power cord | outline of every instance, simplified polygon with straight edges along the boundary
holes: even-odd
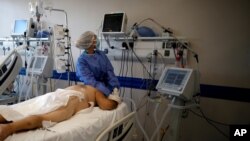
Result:
[[[206,117],[201,108],[199,108],[199,110],[201,114],[201,115],[191,110],[189,110],[190,112],[197,116],[201,118],[203,118],[213,127],[220,133],[225,137],[228,139],[229,139],[229,136],[221,130],[214,124],[213,123],[219,124],[225,126],[229,126],[229,124],[224,123],[213,120]]]
[[[229,124],[220,122],[218,121],[213,120],[209,118],[207,118],[208,120],[214,123],[226,126],[229,126]],[[197,113],[190,109],[189,110],[190,112],[197,116],[201,118],[203,118],[203,115],[201,115]]]

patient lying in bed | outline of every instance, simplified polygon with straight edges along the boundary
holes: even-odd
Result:
[[[59,98],[54,98],[57,97],[59,95],[63,97],[61,101],[65,101],[64,97],[68,97],[65,104],[62,104],[62,106],[56,108],[56,106],[49,108],[47,108],[51,110],[46,111],[46,109],[37,111],[36,110],[37,114],[29,114],[20,118],[20,116],[18,119],[18,116],[14,117],[13,118],[2,115],[0,115],[0,141],[4,140],[6,138],[10,135],[17,132],[22,131],[34,129],[43,127],[43,121],[60,122],[68,119],[71,117],[79,111],[83,109],[88,108],[90,107],[90,103],[92,103],[99,106],[101,109],[106,110],[111,110],[116,108],[118,104],[118,102],[112,100],[105,97],[101,92],[94,88],[90,86],[86,85],[74,85],[76,86],[72,86],[65,88],[67,89],[57,91],[54,93],[50,93],[42,96],[42,97],[46,97],[50,96],[57,95],[57,96],[53,97],[56,101]],[[48,98],[50,99],[52,98],[50,97]]]

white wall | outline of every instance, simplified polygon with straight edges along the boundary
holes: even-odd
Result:
[[[235,1],[235,0],[206,1],[192,0],[185,1],[185,0],[129,0],[73,0],[69,1],[65,0],[52,0],[53,6],[55,8],[63,9],[68,12],[69,28],[71,32],[72,41],[75,41],[80,34],[87,30],[91,30],[97,32],[102,20],[103,14],[108,12],[119,11],[123,11],[127,13],[128,17],[128,27],[131,27],[131,25],[144,19],[150,17],[156,20],[163,25],[172,28],[176,36],[186,37],[191,42],[192,48],[199,53],[200,61],[200,68],[202,75],[201,82],[207,84],[231,86],[249,88],[250,86],[249,72],[250,66],[249,60],[250,54],[250,43],[248,39],[250,33],[249,23],[250,25],[249,2],[246,0]],[[1,17],[0,28],[0,37],[9,36],[11,29],[11,25],[16,18],[29,18],[28,5],[29,0],[1,0],[0,19]],[[55,23],[64,24],[64,15],[61,13],[51,12],[53,13],[47,13],[47,17],[42,18],[53,24]],[[190,59],[193,65],[194,60],[191,57]]]
[[[200,63],[199,65],[201,73],[201,83],[206,84],[228,86],[244,88],[250,88],[250,42],[248,38],[250,37],[250,2],[247,0],[209,0],[211,1],[200,0],[111,0],[52,0],[54,8],[64,9],[68,13],[69,23],[69,27],[73,43],[81,33],[87,30],[91,30],[97,33],[104,13],[118,11],[123,11],[127,13],[128,19],[128,27],[146,18],[153,18],[164,26],[169,27],[174,31],[175,35],[185,37],[191,42],[191,46],[199,55]],[[201,105],[206,113],[212,118],[225,122],[232,123],[249,123],[250,116],[249,103],[235,102],[231,101],[202,98]],[[29,18],[28,5],[29,0],[0,0],[1,9],[0,10],[0,37],[10,36],[11,23],[17,18]],[[191,116],[183,122],[183,140],[226,140],[204,121]],[[42,18],[52,24],[64,24],[64,17],[62,13],[47,13],[47,17]],[[195,60],[190,56],[189,61],[191,66],[195,66]],[[73,48],[73,52],[76,59],[79,54],[77,49]],[[114,62],[116,73],[120,69],[118,63]],[[154,26],[157,31],[161,30]]]

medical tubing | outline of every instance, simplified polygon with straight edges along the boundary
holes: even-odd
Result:
[[[159,52],[158,53],[161,57],[162,63],[164,64],[164,68],[165,68],[167,64],[166,63],[164,60],[164,59],[163,55]]]
[[[172,104],[168,104],[169,107],[170,105],[170,107],[182,110],[188,109],[196,107],[200,107],[200,105],[198,104],[193,104],[184,106],[180,106]]]
[[[160,27],[165,31],[163,32],[169,32],[171,35],[173,32],[169,30],[169,27],[168,29],[163,26],[159,23],[153,19],[151,18],[147,18],[145,19],[140,22],[138,23],[140,24],[136,24],[132,27],[136,27],[137,25],[137,27],[143,23],[144,22],[148,20],[151,21]]]
[[[133,55],[131,51],[131,70],[130,68],[131,74],[132,79],[133,77]],[[130,91],[130,98],[133,99],[132,93],[132,89],[133,89],[131,86]],[[131,110],[132,112],[132,103],[130,103]]]
[[[70,61],[72,65],[71,66],[72,72],[76,72],[75,68],[74,59],[72,53],[73,55],[72,50],[70,46]],[[76,77],[74,74],[74,78],[75,84],[77,84]]]
[[[196,75],[198,76],[196,76],[197,78],[198,83],[197,81],[198,85],[197,83],[198,86],[198,93],[200,93],[200,80],[199,67],[199,63],[198,54],[187,45],[182,42],[176,37],[172,35],[173,38],[179,42],[182,46],[186,47],[186,50],[187,48],[190,52],[191,50],[191,52],[194,56],[195,60],[196,59],[197,64],[196,68],[197,66],[197,71]]]
[[[130,49],[131,49],[133,53],[136,57],[137,59],[143,67],[143,69],[147,71],[148,74],[151,79],[153,78],[149,71],[147,70],[145,65],[143,64],[141,60],[134,51],[129,44],[128,39],[128,38],[126,35],[125,38],[126,36],[125,41],[126,43],[129,48]]]
[[[19,90],[18,103],[21,102],[22,90],[23,90],[24,84],[25,83],[25,80],[24,83],[23,82],[21,88],[19,87],[18,91]],[[21,83],[19,82],[19,83]],[[26,80],[26,79],[25,79]]]
[[[34,65],[33,63],[31,74],[31,92],[32,96],[34,96],[33,93],[33,85],[34,73],[35,63]],[[34,63],[37,61],[37,57],[35,57]],[[35,51],[36,51],[36,54],[39,54],[37,52],[37,48]],[[37,96],[38,96],[38,93],[34,94]],[[37,84],[35,85],[38,85],[38,82],[36,82]],[[37,91],[36,90],[36,92],[37,92]],[[27,92],[27,94],[28,94],[28,93]],[[26,98],[26,100],[27,100],[27,99]]]
[[[176,37],[172,35],[172,37],[176,40],[183,46],[190,51],[191,51],[191,54],[192,52],[197,62],[198,63],[199,63],[198,56],[198,54],[187,45],[185,44]]]
[[[155,107],[153,117],[154,115],[154,121],[157,128],[158,123],[157,118],[157,110],[159,107],[159,103],[157,102]],[[157,137],[157,141],[159,141],[160,137],[158,132]]]
[[[27,67],[26,74],[24,77],[26,78],[23,78],[24,80],[21,87],[19,91],[19,94],[18,103],[21,102],[21,98],[23,94],[23,89],[25,84],[26,84],[28,76],[28,72],[27,74],[28,70],[27,72],[28,68]]]
[[[122,61],[123,57],[123,49],[122,51],[122,56],[120,66],[119,74],[117,75],[121,76],[122,70],[122,63],[123,59]]]
[[[21,89],[19,93],[19,96],[18,103],[21,102],[21,97],[23,94],[24,85],[27,83],[28,79],[28,73],[30,68],[26,68],[26,72],[24,80],[24,84],[23,82]],[[25,54],[25,59],[26,57],[26,52]],[[25,94],[25,98],[26,100],[26,96]],[[25,51],[26,51],[26,50],[25,49]],[[26,92],[27,94],[27,91]]]
[[[134,108],[135,114],[135,116],[137,124],[141,130],[146,139],[146,141],[149,141],[149,138],[147,134],[140,123],[139,119],[137,115],[136,106],[135,102],[131,99],[129,98],[122,98],[125,99],[131,102]]]
[[[157,133],[157,131],[159,131],[161,127],[166,116],[167,116],[171,109],[171,106],[168,106],[167,110],[164,112],[160,122],[153,134],[150,140],[150,141],[154,141],[153,140]],[[174,97],[171,102],[172,105],[175,101],[175,97]]]
[[[40,77],[36,76],[36,81],[35,79],[36,83],[36,88],[35,89],[36,97],[39,96],[38,88],[40,88],[38,86],[39,78]]]
[[[33,86],[29,83],[33,83],[31,82],[28,83],[28,88],[26,92],[25,99],[26,100],[28,100],[28,97],[32,87]],[[30,85],[31,85],[31,86],[30,87]],[[29,96],[29,98],[30,98],[30,97]]]
[[[126,71],[125,76],[129,75],[128,74],[128,72],[129,68],[128,70],[129,65],[128,67],[129,57],[129,50],[127,51],[126,49],[127,54],[126,58],[127,56],[126,61]]]

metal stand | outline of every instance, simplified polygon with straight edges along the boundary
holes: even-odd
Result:
[[[168,138],[167,140],[170,141],[178,141],[180,137],[180,128],[182,112],[184,110],[173,108],[171,108],[170,118],[170,122]],[[173,104],[173,105],[180,106],[184,106],[184,101],[181,99],[177,97],[176,98],[176,99],[174,103]]]

